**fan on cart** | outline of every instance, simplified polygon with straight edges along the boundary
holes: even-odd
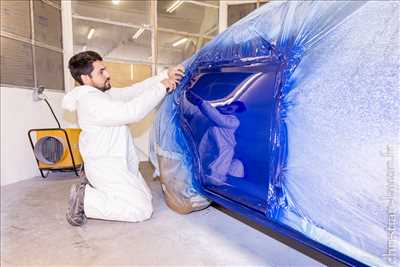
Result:
[[[57,123],[58,128],[52,128],[30,129],[28,132],[29,139],[42,177],[46,178],[51,171],[72,171],[79,177],[78,169],[82,167],[83,163],[79,150],[78,144],[79,140],[80,129],[76,128],[67,128],[65,129],[61,128],[60,124],[51,106],[43,92],[44,92],[44,87],[38,87],[33,92],[33,101],[40,101],[44,99]],[[35,133],[34,137],[31,135]]]

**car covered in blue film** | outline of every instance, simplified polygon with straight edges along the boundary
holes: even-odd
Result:
[[[159,109],[151,135],[150,158],[156,169],[168,206],[180,213],[187,213],[205,208],[213,201],[264,226],[309,246],[343,263],[353,266],[389,266],[398,263],[399,249],[392,238],[399,229],[399,204],[398,158],[400,123],[400,101],[398,84],[399,56],[399,4],[394,2],[333,1],[290,1],[286,2],[270,2],[228,28],[184,63],[187,72],[177,90],[165,99]]]

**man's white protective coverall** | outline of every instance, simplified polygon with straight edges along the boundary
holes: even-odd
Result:
[[[153,77],[127,88],[113,88],[104,92],[90,86],[80,86],[75,88],[64,97],[62,107],[70,111],[77,111],[79,125],[82,130],[79,141],[79,148],[84,161],[86,175],[92,186],[86,186],[85,190],[84,207],[85,214],[89,218],[135,222],[150,218],[153,211],[152,204],[152,195],[138,169],[138,160],[130,131],[127,124],[141,120],[162,100],[166,93],[166,88],[160,81],[167,78],[167,73],[163,71],[161,75]]]

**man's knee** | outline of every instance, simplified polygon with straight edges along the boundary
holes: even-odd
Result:
[[[142,207],[138,208],[135,212],[140,218],[137,219],[140,221],[142,221],[150,219],[153,213],[153,207],[151,201],[147,201]]]

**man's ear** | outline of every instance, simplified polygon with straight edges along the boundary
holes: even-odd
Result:
[[[91,85],[91,79],[89,75],[80,75],[80,77],[84,85]]]

